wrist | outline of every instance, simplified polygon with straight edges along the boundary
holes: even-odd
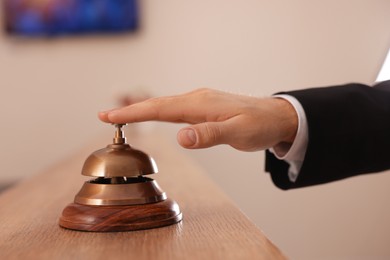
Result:
[[[280,117],[279,119],[280,141],[275,147],[276,148],[278,146],[284,150],[291,145],[294,141],[297,133],[298,127],[298,115],[295,109],[292,104],[283,98],[276,97],[274,98],[277,103]]]

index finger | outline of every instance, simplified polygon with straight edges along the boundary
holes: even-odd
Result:
[[[138,103],[121,108],[99,113],[99,117],[102,121],[110,123],[130,123],[148,121],[154,121],[177,122],[190,123],[192,124],[207,121],[207,115],[214,105],[209,103],[195,95],[186,94],[175,96],[154,98]]]

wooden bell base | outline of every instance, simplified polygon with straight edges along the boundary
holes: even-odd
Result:
[[[59,221],[60,226],[68,229],[84,231],[104,232],[123,231],[131,231],[161,227],[177,223],[182,220],[182,214],[177,203],[171,199],[167,199],[160,202],[147,204],[137,205],[111,206],[92,206],[73,203],[69,204],[63,211]]]

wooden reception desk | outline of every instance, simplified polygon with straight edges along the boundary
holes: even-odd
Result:
[[[161,136],[155,133],[142,134],[135,131],[127,131],[128,140],[131,145],[151,155],[157,162],[159,173],[152,175],[169,197],[177,201],[183,213],[183,221],[175,225],[154,229],[129,232],[105,233],[82,232],[67,230],[58,226],[58,220],[64,207],[73,200],[75,195],[88,178],[79,174],[85,158],[95,150],[105,147],[111,140],[110,134],[105,135],[72,156],[41,173],[21,182],[0,194],[0,259],[7,259],[285,259],[282,253],[264,235],[232,202],[210,179],[201,169]]]

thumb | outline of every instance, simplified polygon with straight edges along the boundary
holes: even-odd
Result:
[[[206,122],[181,129],[178,133],[177,136],[178,143],[185,148],[193,149],[202,148],[206,148],[220,144],[222,144],[224,139],[222,123],[218,122]]]

